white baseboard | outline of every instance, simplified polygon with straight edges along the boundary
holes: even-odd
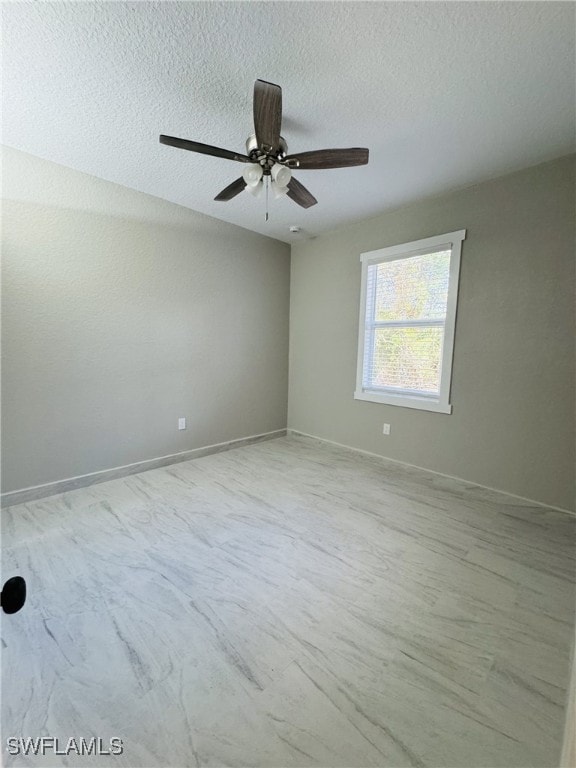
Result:
[[[282,429],[189,450],[113,468],[9,492],[0,494],[0,500],[2,507],[6,507],[39,499],[99,483],[154,469],[216,453],[284,436],[286,435],[286,429]]]
[[[575,511],[551,505],[538,501],[524,497],[499,489],[483,485],[473,481],[439,472],[434,470],[405,462],[352,446],[344,444],[314,435],[306,433],[298,429],[288,428],[287,435],[291,434],[298,435],[359,453],[385,461],[400,465],[459,482],[470,486],[479,488],[510,497],[528,504],[565,513],[576,517]]]

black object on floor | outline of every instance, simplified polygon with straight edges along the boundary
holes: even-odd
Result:
[[[24,605],[26,598],[26,583],[24,579],[18,575],[7,580],[4,585],[0,597],[0,605],[5,613],[10,614],[18,612]]]

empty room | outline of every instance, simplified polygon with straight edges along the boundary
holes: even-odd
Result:
[[[575,768],[576,460],[575,314],[576,230],[576,2],[96,2],[20,1],[2,5],[1,534],[1,764],[10,768],[218,768]]]

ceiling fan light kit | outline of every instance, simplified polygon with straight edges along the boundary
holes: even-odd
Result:
[[[273,197],[277,199],[285,195],[302,207],[308,208],[318,203],[315,197],[299,182],[292,175],[292,169],[309,170],[358,166],[367,164],[369,153],[367,148],[324,149],[287,156],[287,143],[280,134],[282,118],[282,91],[279,85],[256,79],[254,88],[253,111],[255,133],[249,136],[246,142],[247,155],[201,143],[160,134],[160,143],[200,153],[223,158],[246,164],[241,177],[230,184],[213,199],[220,201],[230,200],[245,189],[257,197],[261,194],[265,181],[268,198],[268,184],[270,180]]]

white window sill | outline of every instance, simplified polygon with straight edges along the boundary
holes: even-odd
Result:
[[[401,395],[386,394],[367,391],[356,391],[354,394],[354,399],[397,406],[448,414],[452,413],[452,406],[448,403],[442,403],[436,400],[425,398],[412,397]]]

